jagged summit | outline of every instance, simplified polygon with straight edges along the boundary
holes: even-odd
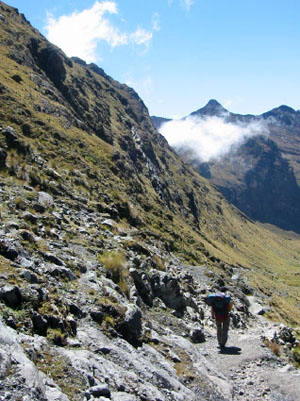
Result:
[[[281,106],[274,108],[271,110],[267,112],[262,114],[263,119],[272,119],[283,125],[296,128],[299,127],[300,123],[300,112],[299,110],[297,111],[290,107],[286,105],[281,105]]]
[[[198,109],[198,110],[191,113],[190,115],[193,116],[197,115],[202,116],[219,116],[225,113],[228,113],[228,109],[227,111],[217,100],[213,99],[212,99],[202,108]]]

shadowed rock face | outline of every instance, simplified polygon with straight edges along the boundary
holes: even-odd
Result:
[[[272,140],[261,137],[249,139],[238,151],[232,162],[229,158],[218,164],[212,164],[211,169],[213,176],[217,175],[218,170],[225,166],[226,169],[231,169],[231,172],[236,173],[236,182],[226,181],[223,186],[220,179],[217,187],[227,199],[251,218],[266,223],[270,223],[287,230],[300,231],[300,190],[297,184],[293,170],[290,167],[286,159],[283,158],[277,145]],[[238,168],[237,159],[240,165],[244,168]]]

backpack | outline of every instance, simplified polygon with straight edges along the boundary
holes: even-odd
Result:
[[[208,299],[209,301],[210,306],[211,305],[216,316],[220,315],[224,316],[224,317],[228,315],[229,309],[228,309],[230,301],[230,296],[227,295],[223,293],[217,292],[216,294],[212,295],[210,295]]]

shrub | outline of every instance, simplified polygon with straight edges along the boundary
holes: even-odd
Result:
[[[15,205],[16,209],[23,210],[27,209],[26,208],[26,204],[24,200],[22,198],[18,197],[15,200]]]
[[[122,252],[116,251],[111,251],[113,252],[108,252],[102,255],[99,255],[98,259],[104,266],[107,271],[108,277],[112,279],[120,288],[123,293],[128,294],[128,285],[126,280],[129,275],[128,271],[126,267],[126,260],[125,256]]]
[[[297,347],[294,348],[292,352],[292,354],[294,361],[298,364],[300,364],[300,344],[298,344]]]
[[[265,339],[264,343],[275,355],[279,357],[282,353],[282,349],[281,345],[276,342],[277,341],[271,340],[272,341]]]

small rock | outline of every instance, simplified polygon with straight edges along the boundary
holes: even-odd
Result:
[[[22,303],[23,299],[20,289],[16,286],[6,285],[0,289],[0,299],[3,299],[6,304],[10,307],[15,308],[19,306]]]
[[[79,318],[83,317],[84,316],[84,312],[74,303],[73,302],[69,302],[68,304],[70,312],[70,313]]]
[[[99,385],[91,387],[88,391],[91,395],[95,397],[99,397],[104,396],[102,397],[110,398],[111,397],[111,393],[108,386],[106,385]]]
[[[54,201],[53,197],[49,194],[41,191],[41,192],[38,193],[38,203],[46,209],[47,209],[53,206],[54,205]]]
[[[32,206],[35,211],[35,212],[40,213],[45,213],[46,209],[43,205],[36,203],[38,204],[33,204],[33,206]]]
[[[33,261],[28,259],[24,257],[18,257],[17,259],[17,263],[22,267],[26,268],[26,269],[30,268],[28,269],[33,269],[34,267],[34,263]]]
[[[77,279],[76,275],[69,269],[68,268],[60,267],[62,268],[57,268],[54,270],[59,270],[59,273],[54,275],[58,275],[67,279],[71,281],[73,281]]]
[[[35,238],[32,232],[28,230],[22,230],[20,233],[22,237],[25,241],[27,241],[31,243],[35,243]]]
[[[34,224],[38,221],[38,217],[33,214],[29,212],[24,212],[22,215],[22,217],[24,220]]]
[[[35,333],[42,336],[46,336],[47,334],[48,323],[46,319],[35,311],[32,317],[33,329]]]
[[[8,166],[6,166],[7,153],[4,149],[0,148],[0,169],[4,169]]]
[[[201,343],[205,342],[205,335],[202,328],[192,328],[190,331],[190,338],[193,343]]]
[[[93,320],[99,324],[101,324],[103,320],[104,316],[102,312],[98,311],[91,311],[90,314]]]
[[[111,351],[111,349],[107,347],[106,348],[105,346],[100,348],[96,351],[103,353],[105,355],[109,354]]]
[[[21,277],[25,279],[27,281],[33,284],[38,283],[38,279],[36,275],[33,273],[27,270],[23,270],[20,275],[21,275]]]
[[[54,255],[50,253],[44,253],[42,254],[43,256],[46,260],[59,266],[64,266],[64,262],[60,259]]]

